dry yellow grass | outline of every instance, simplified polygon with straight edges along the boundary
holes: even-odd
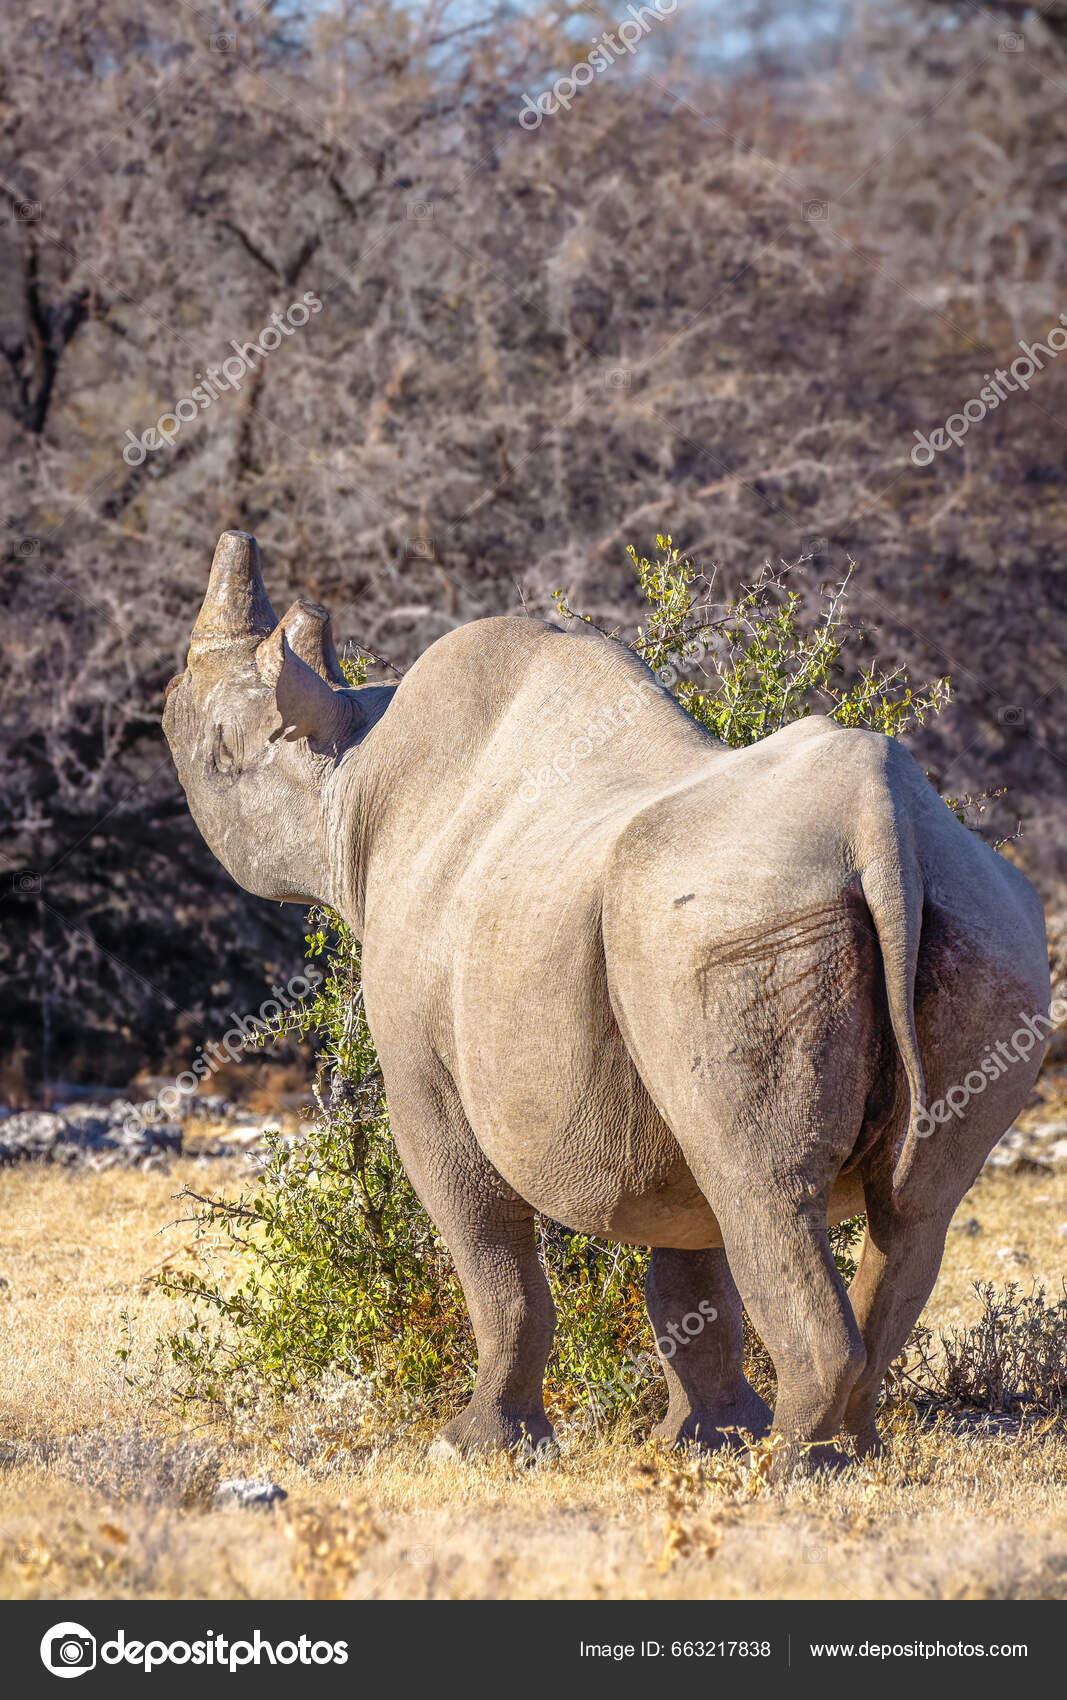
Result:
[[[155,1335],[175,1320],[175,1306],[152,1290],[151,1279],[165,1257],[189,1258],[186,1232],[158,1233],[176,1215],[172,1197],[184,1181],[203,1183],[203,1169],[185,1161],[163,1174],[25,1169],[0,1175],[0,1304],[5,1340],[0,1440],[0,1594],[7,1597],[846,1598],[1064,1598],[1067,1594],[1067,1439],[1063,1421],[952,1420],[924,1427],[905,1411],[893,1417],[889,1456],[881,1463],[772,1488],[743,1458],[699,1467],[617,1439],[573,1445],[555,1465],[529,1472],[506,1460],[465,1463],[431,1461],[414,1439],[375,1443],[373,1431],[354,1434],[326,1407],[253,1420],[242,1434],[179,1425],[166,1399],[127,1384],[116,1352],[129,1310],[135,1378],[148,1374]],[[961,1207],[926,1322],[956,1323],[973,1319],[972,1280],[1041,1280],[1058,1289],[1067,1250],[1067,1176],[983,1177]],[[212,1509],[218,1476],[272,1476],[290,1491],[285,1507],[265,1512]]]

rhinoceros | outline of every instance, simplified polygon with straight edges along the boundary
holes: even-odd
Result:
[[[899,742],[812,714],[743,749],[724,746],[692,719],[633,652],[591,627],[516,615],[473,620],[435,641],[395,686],[346,687],[324,609],[299,600],[279,622],[265,592],[255,539],[233,530],[220,538],[183,673],[168,686],[163,725],[191,811],[210,849],[238,883],[266,900],[333,906],[361,939],[365,1009],[384,1073],[392,1132],[410,1180],[453,1254],[475,1333],[479,1361],[471,1402],[445,1426],[439,1445],[456,1450],[550,1443],[542,1382],[555,1316],[535,1237],[535,1212],[588,1235],[651,1247],[646,1299],[670,1391],[662,1438],[715,1445],[736,1428],[765,1432],[772,1415],[743,1375],[742,1301],[778,1372],[773,1426],[804,1452],[843,1434],[860,1453],[878,1445],[875,1412],[884,1376],[929,1297],[954,1209],[1030,1093],[1044,1048],[1050,987],[1042,905],[1023,874],[961,825]],[[858,1270],[847,1290],[831,1253],[827,1226],[862,1211],[868,1220]]]

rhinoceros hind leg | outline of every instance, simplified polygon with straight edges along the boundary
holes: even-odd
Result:
[[[712,1449],[736,1438],[722,1431],[744,1429],[757,1436],[765,1433],[771,1422],[771,1410],[745,1379],[743,1367],[743,1327],[741,1301],[722,1249],[690,1251],[656,1248],[652,1253],[646,1284],[646,1298],[670,1397],[666,1416],[653,1431],[653,1437],[675,1444],[693,1441]]]
[[[843,1428],[853,1436],[858,1456],[882,1450],[875,1415],[887,1367],[905,1343],[937,1280],[951,1210],[939,1220],[935,1218],[914,1226],[903,1219],[869,1220],[857,1271],[849,1291],[857,1321],[863,1334],[867,1355],[863,1372],[850,1393]]]
[[[933,1132],[918,1141],[909,1172],[899,1191],[893,1185],[896,1136],[872,1147],[862,1166],[868,1231],[849,1295],[866,1347],[866,1363],[850,1394],[844,1422],[860,1454],[880,1447],[875,1415],[886,1370],[905,1344],[936,1282],[951,1219],[995,1144],[1025,1104],[1041,1063],[1042,1047],[1036,1044],[993,1078],[978,1072],[983,1085],[947,1123],[932,1122]],[[954,1086],[970,1079],[977,1058],[1025,1017],[1018,1012],[1041,1005],[1042,987],[1027,987],[975,969],[967,957],[954,957],[934,927],[932,939],[924,935],[925,983],[921,975],[917,1019],[929,1105],[952,1096]]]

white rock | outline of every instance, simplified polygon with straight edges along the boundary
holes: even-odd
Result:
[[[272,1506],[288,1498],[287,1491],[276,1482],[247,1479],[232,1479],[218,1483],[214,1497],[215,1508],[235,1507],[244,1508],[260,1508]]]

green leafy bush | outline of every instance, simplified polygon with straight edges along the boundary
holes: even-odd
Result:
[[[465,1397],[473,1380],[474,1346],[452,1261],[404,1174],[389,1133],[382,1081],[361,1001],[358,944],[337,914],[313,910],[306,951],[324,974],[313,999],[277,1021],[276,1035],[314,1039],[319,1059],[314,1130],[296,1145],[271,1137],[262,1173],[238,1200],[188,1193],[198,1233],[222,1242],[211,1273],[162,1277],[165,1289],[191,1303],[189,1319],[164,1342],[180,1373],[180,1397],[227,1407],[312,1387],[328,1373],[360,1378],[373,1390],[378,1407],[411,1418],[433,1418]],[[770,569],[722,605],[712,599],[713,584],[661,536],[653,561],[631,554],[648,610],[633,647],[694,717],[731,746],[751,743],[818,707],[842,724],[868,726],[897,737],[949,700],[948,682],[938,679],[916,695],[902,668],[888,675],[862,664],[846,684],[842,652],[857,635],[844,616],[849,578],[829,589],[806,585],[793,568]],[[541,1253],[558,1311],[557,1337],[547,1379],[548,1405],[556,1418],[599,1425],[657,1413],[663,1386],[644,1305],[645,1249],[601,1243],[544,1220],[538,1225]],[[863,1228],[859,1218],[833,1231],[835,1255],[846,1279],[854,1272],[851,1249]],[[772,1393],[773,1367],[750,1332],[750,1368],[757,1383]],[[346,662],[351,683],[363,682],[365,665]],[[558,597],[562,617],[580,618]]]
[[[169,1353],[184,1372],[182,1397],[231,1405],[257,1400],[264,1388],[286,1393],[306,1389],[328,1372],[366,1379],[382,1403],[430,1412],[471,1380],[474,1349],[457,1279],[446,1249],[413,1192],[390,1137],[381,1076],[361,1003],[358,944],[336,913],[313,909],[305,948],[323,974],[313,997],[277,1019],[276,1036],[315,1037],[318,1047],[314,1132],[297,1143],[269,1134],[262,1172],[239,1200],[206,1197],[186,1189],[199,1235],[222,1232],[213,1275],[188,1274],[160,1277],[166,1290],[193,1301],[189,1324],[168,1336]]]

